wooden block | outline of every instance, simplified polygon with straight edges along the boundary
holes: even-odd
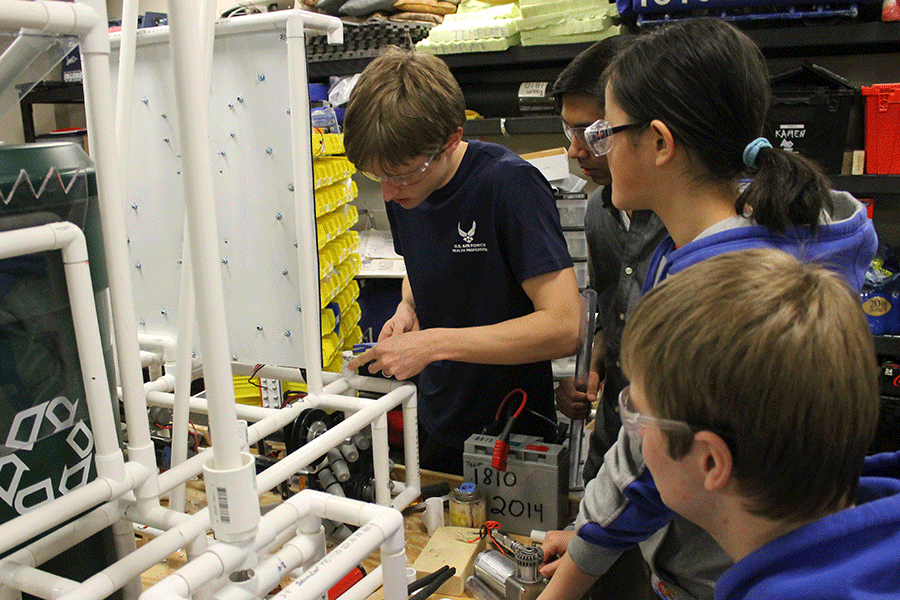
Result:
[[[843,175],[850,175],[852,171],[853,155],[853,151],[847,151],[843,153],[842,160],[842,164],[840,174]]]
[[[857,150],[853,152],[853,158],[851,172],[852,175],[860,175],[864,174],[865,160],[865,150]]]
[[[433,572],[445,565],[456,567],[456,573],[441,586],[435,593],[453,596],[463,595],[465,579],[474,573],[473,565],[476,555],[485,549],[485,539],[479,539],[471,543],[459,538],[458,533],[467,541],[478,537],[479,529],[444,526],[437,529],[421,552],[413,565],[417,572],[417,579]]]

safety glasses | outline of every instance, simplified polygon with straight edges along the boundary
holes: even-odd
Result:
[[[641,430],[645,427],[653,427],[663,430],[681,433],[692,434],[697,430],[686,422],[652,417],[643,415],[635,410],[630,395],[630,386],[626,386],[620,393],[618,398],[619,414],[623,426],[630,438],[638,440],[641,438]]]
[[[422,181],[426,177],[426,172],[436,157],[444,151],[440,150],[430,156],[423,165],[412,171],[404,174],[385,176],[379,176],[364,170],[359,171],[370,180],[380,183],[386,183],[395,186],[409,186],[414,185]]]
[[[563,127],[565,135],[570,142],[576,139],[595,154],[595,156],[601,156],[607,154],[610,150],[613,144],[613,135],[621,131],[641,125],[638,122],[630,123],[614,127],[611,127],[607,120],[601,119],[586,127],[571,127],[563,120]]]
[[[687,422],[653,417],[643,415],[635,410],[630,394],[630,386],[626,386],[620,393],[618,399],[619,414],[623,427],[630,438],[639,441],[641,437],[642,428],[653,427],[661,430],[692,435],[699,431],[709,431],[721,437],[727,445],[733,457],[737,457],[737,447],[734,434],[726,430],[708,426],[692,425]]]

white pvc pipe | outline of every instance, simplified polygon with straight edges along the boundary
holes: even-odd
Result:
[[[246,15],[219,20],[215,24],[215,36],[222,36],[267,31],[282,31],[285,27],[285,23],[294,11],[276,11],[250,15]],[[343,25],[340,19],[322,14],[303,11],[304,24],[307,30],[327,35],[329,44],[343,44]],[[140,29],[137,34],[137,45],[166,42],[168,37],[168,26]],[[113,47],[120,43],[121,36],[117,33],[111,33],[110,38]]]
[[[402,404],[404,442],[405,479],[406,489],[399,493],[391,505],[401,510],[417,499],[421,491],[421,481],[419,465],[417,406],[417,394],[413,393]]]
[[[118,501],[106,503],[78,518],[63,525],[26,546],[3,558],[0,562],[9,562],[34,567],[40,565],[53,558],[70,547],[85,540],[106,528],[119,519]]]
[[[375,485],[375,503],[385,506],[390,504],[391,499],[389,486],[390,476],[388,432],[387,416],[385,411],[371,424],[372,440],[373,462]]]
[[[257,423],[249,427],[247,431],[247,442],[252,445],[296,419],[303,410],[310,405],[297,402],[287,408],[276,411]],[[195,477],[202,471],[202,467],[209,457],[210,449],[206,449],[184,462],[160,475],[160,488],[163,493],[181,483]],[[163,405],[155,394],[149,394],[150,401]],[[261,489],[261,493],[267,491]]]
[[[93,10],[99,17],[97,23],[82,40],[81,47],[83,79],[88,135],[91,141],[91,155],[96,165],[96,174],[111,305],[120,380],[123,392],[128,438],[128,455],[130,460],[139,462],[149,469],[156,469],[155,451],[150,435],[143,390],[143,380],[137,336],[137,327],[128,260],[127,235],[124,222],[123,205],[124,199],[118,149],[111,125],[116,120],[112,104],[111,76],[109,62],[109,41],[105,0],[76,0],[76,4]],[[151,477],[135,492],[141,498],[156,498],[155,477]]]
[[[228,583],[214,595],[216,600],[253,600],[266,597],[272,589],[278,586],[282,579],[289,574],[291,569],[303,564],[310,556],[314,556],[318,549],[316,541],[309,536],[297,536],[285,543],[278,552],[261,561],[253,568],[254,576],[248,583]]]
[[[136,49],[136,39],[138,8],[138,0],[123,0],[122,11],[121,40],[117,83],[116,120],[116,129],[117,141],[120,152],[120,165],[125,170],[123,177],[127,175],[128,155],[131,127],[131,112],[133,96],[133,84]]]
[[[192,262],[189,250],[189,232],[186,221],[183,228],[182,258],[179,297],[179,316],[175,365],[180,366],[177,370],[173,411],[172,447],[170,468],[178,466],[187,460],[187,445],[190,409],[190,393],[193,365],[192,353],[195,306],[193,286],[193,273]],[[184,511],[186,486],[182,483],[169,492],[169,507],[179,511]]]
[[[142,350],[140,352],[140,359],[142,367],[148,367],[152,364],[161,362],[159,353]]]
[[[208,113],[205,94],[201,93],[202,76],[191,50],[196,42],[189,4],[186,0],[169,0],[169,28],[180,138],[182,142],[182,167],[190,242],[192,251],[198,321],[200,329],[200,345],[204,359],[204,379],[210,404],[210,427],[213,439],[213,466],[220,470],[239,469],[242,465],[237,434],[234,387],[231,375],[225,304],[218,250],[218,232],[208,147]]]
[[[175,551],[192,543],[196,538],[205,534],[209,526],[209,510],[204,508],[179,525],[169,530],[165,534],[150,541],[112,565],[95,574],[83,582],[79,588],[58,600],[98,600],[105,598],[119,589],[131,579],[139,576],[151,566],[164,560]]]
[[[385,600],[405,600],[407,596],[405,544],[403,518],[399,512],[394,509],[333,496],[320,492],[310,492],[313,496],[313,507],[317,515],[361,527],[324,558],[275,596],[279,600],[291,598],[314,598],[325,592],[335,584],[352,568],[364,560],[375,546],[381,545],[382,566]],[[324,515],[318,511],[321,502]]]
[[[278,485],[343,441],[376,419],[378,415],[389,410],[404,400],[415,395],[415,386],[406,384],[377,400],[367,400],[364,408],[327,431],[322,435],[267,469],[257,477],[258,492],[262,494]],[[238,410],[250,412],[264,411],[268,416],[248,429],[248,442],[253,444],[292,421],[306,408],[319,405],[316,397],[307,396],[300,402],[296,402],[284,409],[264,409],[239,405]],[[179,483],[195,476],[202,470],[202,466],[207,459],[209,450],[200,453],[179,466],[159,475],[159,487],[164,493]],[[148,401],[162,405],[170,401],[171,395],[154,392],[148,394]],[[192,398],[192,409],[202,410],[202,399]],[[339,382],[334,387],[340,388]],[[327,398],[330,394],[322,394]]]
[[[318,277],[319,269],[318,264],[317,233],[315,219],[314,179],[312,165],[311,130],[306,58],[304,11],[292,10],[287,22],[287,41],[291,143],[293,148],[292,155],[292,169],[294,190],[295,226],[297,233],[297,258],[303,284],[300,301],[304,338],[303,343],[306,362],[307,386],[310,394],[319,394],[323,391],[322,372],[321,324]]]
[[[143,466],[135,463],[128,463],[123,470],[125,476],[121,479],[112,480],[100,477],[71,491],[64,496],[37,507],[30,511],[0,525],[0,553],[4,553],[17,546],[24,543],[39,533],[58,525],[99,504],[121,497],[149,475]]]
[[[170,392],[174,389],[175,381],[175,377],[171,375],[167,374],[156,379],[146,382],[144,386],[145,393],[156,392],[162,392],[166,393]]]
[[[139,346],[145,351],[149,349],[157,349],[153,353],[159,356],[161,362],[167,363],[173,360],[175,355],[177,341],[170,335],[163,333],[138,333]]]
[[[124,517],[135,524],[165,531],[182,524],[189,520],[190,516],[176,510],[165,508],[161,506],[152,507],[148,509],[138,505],[135,501],[127,505],[124,512]]]
[[[244,546],[238,546],[233,544],[217,543],[173,574],[159,582],[144,594],[145,598],[164,598],[172,595],[189,597],[194,594],[196,590],[232,572],[245,562],[246,558],[270,545],[282,531],[292,526],[296,529],[297,522],[312,510],[306,494],[300,493],[268,513],[262,519],[256,536]]]
[[[80,584],[76,581],[49,573],[32,567],[17,564],[2,560],[0,564],[0,582],[14,589],[42,598],[55,599],[77,588]]]
[[[187,213],[185,211],[179,296],[179,312],[177,358],[176,364],[192,365],[193,327],[196,310],[193,277],[193,264],[190,251],[190,229],[187,222]],[[187,461],[187,443],[190,408],[190,389],[193,373],[182,368],[178,373],[173,410],[173,419],[171,467],[175,467]],[[199,25],[202,37],[200,68],[204,81],[200,86],[201,98],[206,109],[210,93],[216,4],[210,0],[201,0]],[[169,492],[169,506],[184,511],[186,486],[183,482]]]
[[[193,329],[196,308],[194,291],[193,270],[190,248],[190,231],[185,213],[179,298],[179,311],[177,363],[183,365],[192,363]],[[176,386],[173,410],[173,425],[171,467],[175,467],[187,461],[187,438],[188,434],[191,373],[182,369],[178,374],[178,382]],[[210,93],[216,4],[210,0],[201,0],[199,24],[202,41],[200,57],[200,69],[203,79],[199,89],[206,111]],[[182,483],[169,492],[169,505],[184,511],[186,486]]]
[[[18,585],[12,578],[7,578],[6,573],[13,573],[20,566],[35,567],[42,564],[74,545],[81,542],[118,521],[118,502],[109,502],[77,519],[65,524],[21,549],[0,560],[0,597],[4,600],[20,600],[22,591],[28,591],[27,587]]]
[[[201,37],[201,42],[200,61],[203,77],[202,83],[200,89],[204,98],[209,99],[211,90],[212,58],[214,54],[215,30],[217,3],[215,0],[201,0],[200,4],[199,19],[199,29]]]
[[[288,410],[288,408],[282,409],[275,409],[243,404],[238,404],[235,408],[237,418],[255,422],[260,421],[275,414],[280,410]],[[176,400],[176,394],[168,392],[152,391],[148,393],[148,403],[152,405],[174,407]],[[197,397],[188,397],[186,406],[192,411],[206,414],[210,405],[208,399]],[[305,399],[294,404],[307,408],[312,407],[311,403]],[[297,413],[295,416],[299,415],[299,411],[293,410]]]
[[[135,523],[132,526],[133,532],[137,535],[149,535],[154,537],[165,534],[165,530],[163,530],[143,525],[139,525]]]
[[[286,526],[285,518],[295,522],[308,514],[361,526],[359,530],[290,585],[293,590],[283,597],[315,597],[329,589],[348,571],[369,555],[374,548],[380,545],[382,550],[382,570],[389,575],[385,582],[385,599],[406,598],[405,568],[406,564],[403,518],[399,511],[310,490],[303,490],[264,517],[262,525],[253,547],[258,549],[266,546],[279,528]],[[234,547],[226,544],[217,544],[199,559],[193,561],[146,591],[142,598],[146,600],[177,598],[188,598],[198,587],[231,571],[240,563],[241,557]],[[272,561],[265,561],[255,589],[265,591],[272,588],[272,582],[299,564],[309,552],[301,548],[314,548],[305,544],[288,550]],[[245,598],[235,589],[223,594],[224,598]],[[321,529],[307,524],[303,529]],[[278,562],[283,562],[283,571],[279,571]]]
[[[24,28],[38,30],[47,34],[74,35],[82,35],[88,32],[100,21],[106,29],[106,21],[101,19],[100,13],[87,6],[59,1],[34,0],[30,1],[18,0],[0,3],[0,27],[5,30],[14,31]],[[106,17],[105,6],[101,16]]]
[[[399,381],[392,379],[379,378],[362,376],[358,375],[357,373],[346,368],[346,362],[342,369],[341,376],[347,379],[350,383],[351,387],[358,390],[364,390],[377,393],[386,393],[395,389],[401,385],[411,385],[409,382]]]
[[[77,226],[64,222],[0,233],[0,254],[3,258],[43,251],[60,250],[62,254],[78,354],[94,439],[94,460],[99,477],[115,481],[124,481],[128,476],[125,470],[124,458],[119,448],[108,383],[89,267],[87,249],[83,233]],[[83,505],[78,512],[92,505]]]

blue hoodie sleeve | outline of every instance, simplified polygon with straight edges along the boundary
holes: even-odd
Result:
[[[578,532],[578,536],[588,542],[605,548],[624,551],[645,540],[670,522],[674,514],[662,501],[649,470],[644,467],[640,475],[622,490],[623,495],[626,503],[617,517],[605,526],[592,522],[585,523]]]

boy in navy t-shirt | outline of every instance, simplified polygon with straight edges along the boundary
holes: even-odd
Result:
[[[403,256],[406,268],[401,302],[380,333],[377,345],[352,361],[350,369],[371,362],[368,368],[402,380],[417,376],[421,467],[461,474],[463,443],[469,436],[506,419],[506,408],[518,408],[522,401],[517,392],[497,417],[502,401],[514,390],[523,389],[528,399],[513,431],[548,437],[554,435],[556,425],[550,359],[573,355],[578,343],[578,289],[551,188],[538,170],[502,146],[461,139],[465,114],[463,94],[446,65],[437,57],[391,47],[365,69],[351,95],[344,122],[346,155],[365,175],[380,183],[397,253]]]

